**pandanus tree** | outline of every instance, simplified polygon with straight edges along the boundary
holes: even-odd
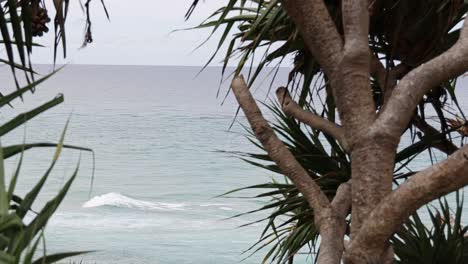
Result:
[[[297,0],[245,1],[230,0],[198,27],[223,30],[216,53],[230,39],[224,59],[223,75],[228,63],[235,54],[240,55],[231,88],[252,130],[254,141],[266,154],[239,153],[250,162],[287,176],[287,184],[273,183],[252,187],[272,189],[260,196],[280,197],[265,208],[276,208],[267,219],[267,228],[273,230],[258,242],[264,244],[279,241],[268,254],[281,262],[291,260],[296,252],[307,243],[320,241],[316,263],[408,263],[408,255],[403,254],[401,249],[415,237],[412,227],[421,225],[416,214],[418,209],[434,200],[468,185],[468,147],[463,144],[466,133],[466,120],[455,93],[456,82],[468,69],[468,26],[462,26],[468,10],[468,3],[460,0],[407,1],[379,0],[370,1],[360,0]],[[278,118],[275,125],[267,122],[249,90],[260,72],[269,64],[279,65],[291,56],[293,60],[292,69],[285,86],[276,90],[278,105],[270,108]],[[424,169],[411,167],[416,157],[425,153],[434,158],[434,151],[438,158],[445,154],[444,160],[437,162],[431,158]],[[256,53],[263,52],[259,63],[250,69],[247,81],[240,73]],[[278,216],[287,216],[285,222],[277,224]],[[187,15],[191,15],[198,1],[194,1]],[[464,263],[464,252],[455,262]],[[457,243],[463,244],[465,240],[461,237]]]

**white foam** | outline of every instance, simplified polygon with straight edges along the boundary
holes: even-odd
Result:
[[[223,206],[227,204],[222,203],[204,203],[199,205],[201,206],[199,207],[210,207]]]
[[[117,193],[112,192],[102,195],[96,196],[91,199],[82,205],[83,208],[93,208],[97,207],[108,206],[124,208],[128,208],[144,210],[182,210],[185,204],[166,203],[159,203],[141,200],[136,199],[128,197],[124,195]]]

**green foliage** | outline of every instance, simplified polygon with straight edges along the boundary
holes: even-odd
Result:
[[[300,33],[283,8],[279,0],[229,0],[194,29],[211,28],[210,39],[216,32],[221,31],[216,50],[208,60],[206,66],[212,62],[223,46],[227,52],[222,57],[223,66],[222,77],[226,74],[226,67],[233,58],[239,59],[232,75],[237,76],[243,70],[247,71],[249,88],[253,85],[261,71],[270,70],[275,77],[280,66],[291,66],[292,68],[286,83],[291,93],[298,95],[297,101],[302,106],[311,102],[313,96],[324,90],[329,90],[327,79],[307,48]],[[429,1],[421,0],[410,1],[380,0],[373,3],[369,41],[370,51],[387,66],[388,71],[400,64],[406,67],[405,73],[445,51],[455,42],[461,29],[457,26],[468,12],[468,3],[464,1],[433,0]],[[441,84],[425,97],[419,107],[419,116],[425,121],[427,108],[433,108],[437,113],[437,121],[445,132],[447,126],[447,118],[464,117],[463,113],[456,113],[447,108],[447,104],[456,105],[459,111],[458,103],[454,95],[456,79]],[[341,9],[341,1],[330,0],[325,3],[339,32],[342,32]],[[326,91],[324,112],[334,122],[335,109],[333,99]],[[376,107],[381,108],[383,101],[382,87],[376,82],[372,82]],[[199,1],[194,1],[187,14],[187,18],[192,14]]]
[[[427,212],[431,223],[425,223],[421,220],[421,216],[416,214],[411,217],[403,227],[392,239],[393,244],[397,260],[396,263],[407,264],[405,263],[418,264],[443,264],[447,263],[460,264],[468,263],[468,227],[463,226],[461,221],[462,219],[464,201],[460,197],[460,193],[456,192],[456,199],[455,212],[453,212],[446,199],[439,199],[439,209],[428,207]]]
[[[43,142],[25,143],[0,147],[0,263],[31,263],[36,264],[53,263],[72,256],[83,254],[88,252],[67,252],[48,255],[44,248],[42,256],[37,259],[37,247],[44,239],[44,230],[47,224],[65,197],[78,172],[78,166],[61,190],[39,210],[33,211],[32,209],[40,193],[56,164],[63,149],[66,148],[91,152],[91,149],[64,144],[65,133],[68,125],[68,121],[58,143]],[[23,95],[28,92],[34,92],[37,86],[45,81],[57,71],[55,71],[37,79],[37,75],[32,66],[31,57],[34,47],[42,47],[33,40],[49,31],[48,24],[51,20],[43,0],[6,0],[0,2],[0,44],[4,46],[6,58],[0,58],[0,62],[9,66],[16,85],[17,90],[6,95],[0,94],[0,108],[11,107],[13,102],[18,99],[23,99]],[[22,165],[24,152],[30,149],[43,147],[56,148],[50,165],[45,171],[33,188],[22,198],[15,193],[17,183]],[[55,33],[54,38],[53,53],[54,63],[57,57],[59,45],[63,47],[63,55],[66,56],[66,35],[65,26],[69,5],[69,0],[53,0],[55,15],[53,20]],[[0,125],[0,137],[4,136],[34,118],[64,101],[63,95],[59,95],[29,111],[22,113]],[[4,160],[20,155],[18,164],[8,183],[4,168]],[[91,41],[91,21],[89,15],[89,0],[86,4],[87,14],[87,29],[85,37],[87,43]],[[27,84],[22,87],[18,73],[23,73]],[[104,7],[104,2],[100,0]]]
[[[48,24],[53,20],[54,35],[53,54],[53,60],[55,63],[61,45],[64,58],[67,54],[67,41],[65,29],[69,6],[69,0],[54,0],[52,5],[56,15],[51,19],[48,14],[51,10],[46,7],[44,0],[24,0],[20,1],[12,0],[6,0],[0,2],[0,28],[1,38],[0,43],[4,46],[6,53],[6,58],[0,58],[0,62],[9,65],[15,80],[17,88],[21,87],[17,78],[17,70],[21,71],[25,73],[25,77],[28,83],[35,79],[34,72],[30,56],[33,52],[33,47],[43,47],[35,42],[35,38],[40,37],[49,32]],[[86,29],[84,39],[84,43],[92,43],[91,20],[89,6],[91,0],[87,0],[85,4],[86,12]],[[108,18],[109,17],[104,0],[100,0]]]
[[[283,263],[288,261],[292,262],[299,250],[309,248],[313,252],[319,251],[319,234],[314,225],[314,215],[313,211],[294,185],[285,178],[281,183],[273,178],[272,182],[238,189],[226,193],[226,195],[245,190],[257,190],[259,194],[251,198],[260,199],[271,198],[270,202],[255,210],[234,216],[238,217],[248,214],[263,212],[268,216],[253,223],[264,222],[265,226],[258,240],[247,250],[252,254],[264,249],[268,249],[264,259],[265,263],[270,262]],[[350,157],[345,153],[334,139],[299,123],[293,119],[288,117],[280,110],[278,105],[266,106],[274,114],[275,120],[271,125],[291,152],[331,200],[333,198],[339,185],[350,179],[351,171]],[[412,140],[406,147],[400,149],[396,155],[396,164],[394,178],[397,185],[402,179],[410,177],[414,172],[408,169],[417,157],[432,153],[432,146],[442,140],[447,132],[441,132],[436,134]],[[251,130],[246,128],[248,135],[248,140],[260,149],[262,153],[229,152],[232,154],[253,165],[267,170],[275,174],[281,174],[280,170],[265,152],[263,148],[257,141]]]
[[[278,0],[226,0],[224,5],[214,12],[203,22],[194,28],[212,28],[212,33],[210,37],[218,30],[222,30],[222,34],[218,42],[218,48],[207,62],[211,62],[221,46],[225,45],[228,49],[223,59],[225,64],[238,53],[241,58],[235,71],[238,73],[240,69],[250,65],[245,63],[254,56],[256,52],[262,53],[260,62],[256,65],[260,71],[266,66],[276,60],[280,62],[290,54],[294,59],[294,67],[292,74],[301,73],[305,75],[308,69],[312,75],[319,72],[319,66],[314,63],[312,55],[308,51],[300,34]],[[456,26],[462,20],[468,9],[468,3],[464,1],[433,0],[429,1],[419,0],[409,2],[405,1],[381,0],[373,3],[371,18],[371,24],[369,40],[371,49],[374,53],[383,55],[385,59],[391,60],[392,66],[396,60],[411,65],[418,64],[431,58],[447,49],[454,43],[460,31]],[[324,2],[339,32],[342,32],[341,9],[341,1],[329,0]],[[190,17],[200,1],[195,0],[187,13],[186,18]],[[406,28],[402,25],[412,25]],[[310,81],[306,87],[310,87]]]
[[[46,181],[53,169],[58,159],[63,148],[72,148],[91,151],[88,149],[64,145],[65,134],[68,124],[68,122],[57,144],[47,143],[22,144],[0,148],[0,258],[2,263],[52,263],[64,258],[75,255],[84,253],[86,252],[71,252],[46,256],[45,254],[39,260],[33,261],[33,257],[36,251],[37,245],[43,237],[43,231],[48,221],[63,200],[78,172],[78,167],[56,196],[45,204],[45,206],[34,215],[31,220],[26,220],[25,217],[32,212],[31,209]],[[55,147],[56,149],[50,166],[32,189],[23,197],[21,197],[15,194],[15,189],[23,161],[23,152],[34,147]],[[55,106],[63,101],[63,97],[60,96],[25,114],[21,114],[11,120],[6,122],[0,126],[1,135],[4,135],[17,128],[33,117]],[[21,155],[18,165],[7,187],[5,173],[3,164],[5,159],[13,157],[18,154]],[[25,92],[35,86],[32,84],[24,88],[16,91],[0,99],[4,106],[22,95],[18,91]],[[41,82],[47,76],[35,82]]]
[[[225,194],[226,195],[245,190],[251,189],[258,190],[259,194],[252,198],[258,199],[271,198],[270,202],[258,209],[238,215],[233,217],[260,212],[266,213],[267,217],[254,222],[265,222],[265,227],[258,240],[247,251],[253,254],[263,249],[269,248],[263,260],[264,263],[271,262],[281,263],[293,261],[300,249],[308,248],[313,252],[319,249],[319,234],[314,224],[314,212],[294,185],[285,178],[282,183],[274,179],[269,183],[251,186],[234,190]],[[335,195],[337,189],[340,184],[349,180],[351,174],[349,157],[339,146],[335,140],[322,134],[317,131],[309,129],[292,119],[285,116],[278,105],[266,106],[274,113],[275,121],[272,125],[273,128],[288,148],[313,179],[318,183],[326,195],[331,198]],[[251,164],[265,169],[276,174],[281,173],[278,167],[267,154],[230,152],[234,155]],[[248,139],[263,151],[262,146],[258,144],[252,132],[248,130],[249,134]]]
[[[252,86],[261,72],[267,70],[267,66],[273,66],[274,79],[280,66],[286,64],[292,68],[285,84],[301,107],[336,123],[336,108],[327,77],[308,50],[300,33],[281,5],[281,0],[228,0],[223,2],[222,6],[195,28],[211,28],[210,38],[220,31],[217,48],[207,62],[208,66],[223,48],[227,51],[222,57],[223,67],[221,79],[226,73],[227,66],[234,58],[239,59],[232,75],[237,76],[242,71],[248,71],[248,86]],[[369,49],[389,71],[400,65],[404,70],[402,76],[419,65],[433,58],[451,47],[458,37],[461,29],[457,26],[468,13],[468,3],[464,1],[432,0],[399,1],[391,0],[379,0],[373,2],[370,20]],[[394,181],[397,185],[420,169],[414,161],[418,158],[430,159],[434,163],[435,149],[443,149],[448,155],[464,143],[464,135],[461,130],[466,119],[455,95],[457,77],[433,88],[421,101],[395,159]],[[313,224],[313,212],[293,185],[286,178],[283,182],[274,181],[267,183],[235,190],[255,189],[260,193],[253,198],[271,198],[270,202],[258,209],[247,213],[264,212],[268,216],[258,221],[265,221],[265,227],[259,239],[249,250],[254,253],[261,249],[268,248],[263,262],[291,263],[300,248],[319,249],[318,234]],[[268,107],[276,119],[271,125],[299,162],[330,198],[334,196],[339,184],[350,179],[350,158],[334,140],[287,117],[275,106]],[[247,162],[276,174],[281,173],[276,165],[268,156],[248,128],[249,140],[261,149],[261,153],[231,153]],[[342,34],[341,1],[327,0],[325,3],[338,32]],[[383,105],[383,88],[373,78],[372,90],[377,112]],[[402,238],[404,243],[414,240],[423,244],[423,239],[408,231]],[[192,15],[199,1],[194,0],[185,17]],[[434,228],[429,231],[435,237],[442,237],[441,228]],[[421,223],[413,222],[404,227],[408,229],[411,225],[421,227]],[[407,257],[399,250],[397,256]],[[441,212],[447,212],[449,208],[444,207]],[[459,254],[461,248],[455,248]]]
[[[223,57],[223,64],[222,75],[224,75],[228,64],[232,58],[238,57],[239,61],[234,71],[234,75],[239,75],[242,70],[252,65],[256,54],[260,54],[261,58],[259,63],[255,65],[255,69],[249,69],[248,80],[248,86],[252,85],[260,73],[265,67],[274,65],[276,72],[284,59],[291,55],[295,57],[296,66],[291,72],[291,80],[296,73],[303,72],[306,74],[310,82],[313,75],[318,72],[318,67],[306,57],[308,53],[302,39],[282,7],[279,0],[265,1],[246,1],[230,0],[227,4],[216,11],[206,20],[195,28],[213,28],[210,37],[216,32],[223,29],[222,35],[218,42],[218,46],[216,50],[206,63],[206,65],[210,64],[223,46],[227,43],[227,49],[226,53]]]

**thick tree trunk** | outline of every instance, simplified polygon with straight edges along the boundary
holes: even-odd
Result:
[[[360,139],[353,149],[351,155],[352,181],[352,213],[351,238],[358,232],[362,224],[372,209],[387,195],[392,191],[392,184],[396,144],[385,138],[375,138],[378,136],[367,136]]]
[[[446,52],[409,72],[397,84],[397,76],[409,70],[404,66],[396,67],[387,72],[379,60],[369,53],[369,0],[342,0],[344,37],[339,34],[323,0],[282,0],[283,6],[298,28],[308,48],[330,81],[331,88],[342,124],[338,125],[302,109],[296,105],[285,88],[277,90],[278,98],[286,114],[335,138],[351,156],[351,182],[341,186],[334,200],[330,202],[321,189],[278,138],[260,112],[242,77],[237,77],[232,84],[233,91],[256,136],[270,156],[304,196],[315,213],[315,223],[322,237],[318,264],[339,264],[343,259],[346,264],[371,264],[392,263],[393,252],[389,245],[389,239],[405,220],[421,206],[432,200],[468,184],[468,146],[457,151],[451,145],[447,152],[455,151],[447,160],[418,173],[395,190],[391,190],[396,150],[401,136],[411,120],[416,107],[426,93],[435,86],[468,70],[468,25],[464,26],[458,42]],[[370,85],[370,73],[378,80],[385,94],[383,107],[376,109]],[[345,218],[351,203],[352,208],[351,227],[351,241],[345,249],[343,240],[346,228]],[[420,127],[426,133],[432,133],[431,127]]]

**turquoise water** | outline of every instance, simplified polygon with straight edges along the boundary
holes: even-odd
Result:
[[[63,205],[48,226],[46,233],[48,252],[75,250],[98,250],[94,253],[74,259],[91,263],[237,263],[248,255],[240,255],[259,237],[262,226],[257,225],[240,229],[237,227],[257,218],[248,217],[226,220],[230,216],[256,208],[261,205],[259,201],[240,199],[214,198],[215,196],[236,188],[267,181],[271,175],[228,155],[214,152],[218,150],[254,150],[243,136],[243,131],[237,123],[228,131],[236,109],[231,97],[221,106],[222,99],[215,99],[219,83],[219,68],[210,68],[196,78],[199,67],[71,66],[67,67],[38,89],[36,94],[26,96],[24,104],[17,102],[14,109],[4,113],[4,117],[13,115],[50,99],[58,93],[64,93],[66,102],[3,139],[3,145],[21,143],[25,132],[27,142],[57,141],[68,116],[72,113],[71,121],[65,143],[93,148],[95,152],[96,166],[94,186],[89,197],[92,168],[92,155],[82,152],[79,175]],[[27,151],[19,185],[21,195],[32,186],[46,170],[54,153],[53,148]],[[56,193],[78,164],[80,152],[65,150],[41,197],[42,202]],[[261,255],[248,259],[243,263],[258,263]],[[16,161],[10,159],[7,170],[11,172]],[[9,73],[5,69],[1,78],[6,80]],[[258,90],[258,97],[265,96]],[[41,209],[41,203],[33,208]]]
[[[48,252],[76,250],[98,250],[93,253],[74,259],[85,263],[171,263],[237,263],[248,255],[242,254],[260,235],[263,225],[259,224],[242,228],[238,227],[260,217],[249,216],[226,220],[230,216],[260,207],[263,202],[256,200],[216,198],[214,197],[232,189],[268,181],[272,175],[216,150],[250,151],[255,150],[243,136],[244,132],[237,123],[229,130],[237,107],[231,96],[221,105],[227,86],[223,83],[220,99],[215,98],[219,83],[219,68],[209,68],[195,79],[199,67],[90,66],[69,65],[37,90],[36,94],[25,96],[25,103],[17,102],[14,108],[1,114],[4,119],[53,98],[58,93],[64,93],[66,102],[29,123],[3,139],[3,145],[21,143],[24,136],[27,142],[46,141],[52,142],[57,140],[67,119],[71,115],[71,121],[65,143],[94,148],[96,161],[94,187],[90,187],[93,161],[90,153],[81,153],[80,172],[69,194],[46,230]],[[18,194],[24,194],[46,170],[54,153],[53,148],[27,151],[19,183]],[[80,156],[80,152],[65,150],[35,209],[39,210],[45,201],[56,193],[77,166]],[[262,253],[243,261],[243,263],[260,263]],[[260,89],[255,92],[257,98],[266,99],[266,91]],[[11,172],[16,163],[14,159],[8,161],[7,171]],[[0,76],[8,84],[9,74],[6,68]],[[418,164],[425,165],[428,158],[422,157]],[[285,80],[285,72],[280,72],[279,80]],[[41,71],[46,71],[49,66],[40,66]]]

